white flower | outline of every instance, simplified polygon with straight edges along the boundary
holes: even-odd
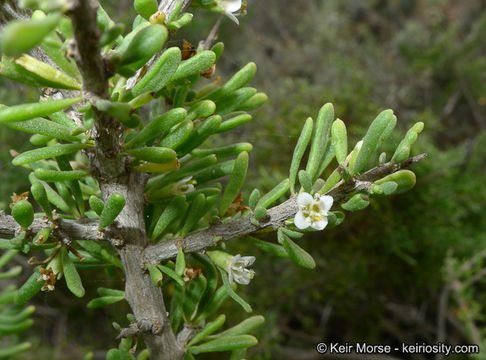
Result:
[[[239,13],[240,10],[242,5],[242,1],[240,0],[220,0],[219,3],[223,10],[225,15],[227,16],[237,24],[239,24],[239,22],[234,13]]]
[[[238,254],[232,258],[231,263],[229,263],[227,271],[230,284],[234,281],[240,284],[248,285],[250,281],[254,276],[255,272],[253,270],[245,268],[253,264],[255,260],[255,256],[244,256],[242,257]]]
[[[185,194],[194,191],[194,185],[195,181],[192,180],[192,176],[183,179],[174,184],[172,194],[176,195],[179,194]]]
[[[255,260],[254,256],[242,256],[238,254],[234,256],[223,251],[217,250],[212,251],[207,251],[206,253],[215,264],[222,269],[227,272],[230,285],[233,281],[241,284],[248,285],[250,281],[254,276],[255,272],[253,270],[245,268],[253,264]]]
[[[294,219],[294,223],[298,229],[307,229],[309,226],[317,230],[322,230],[327,226],[328,222],[327,215],[333,203],[333,197],[326,195],[322,195],[316,194],[314,198],[308,193],[304,192],[297,196],[297,202],[299,209]]]

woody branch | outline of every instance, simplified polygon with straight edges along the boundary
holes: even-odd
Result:
[[[276,228],[283,225],[286,220],[293,217],[297,210],[296,197],[294,196],[283,203],[272,208],[267,211],[268,217],[257,226],[250,222],[251,215],[228,223],[213,225],[206,230],[187,236],[183,241],[176,239],[149,246],[145,251],[145,258],[153,263],[176,257],[178,249],[178,245],[182,245],[185,252],[192,252],[199,251],[214,245],[215,237],[220,241],[227,241],[251,234],[267,227]],[[369,187],[373,182],[399,170],[406,168],[425,158],[427,154],[421,154],[410,158],[399,164],[386,164],[376,167],[361,175],[347,181],[341,181],[326,194],[334,197],[335,205],[343,202],[349,194]],[[93,220],[82,223],[70,220],[62,220],[60,225],[64,232],[75,238],[90,240],[112,240],[117,238],[117,226],[112,227],[104,233],[98,233],[98,222]],[[12,237],[17,229],[21,229],[12,217],[0,212],[0,236]],[[44,219],[36,219],[31,227],[34,232],[43,228],[48,220]]]

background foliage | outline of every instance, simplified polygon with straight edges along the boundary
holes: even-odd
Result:
[[[342,226],[307,236],[303,245],[318,261],[317,272],[301,269],[289,262],[256,252],[255,277],[245,294],[254,306],[254,312],[265,314],[267,321],[259,335],[260,345],[250,351],[252,359],[312,358],[318,341],[362,341],[391,344],[438,341],[438,317],[446,317],[446,341],[452,343],[476,342],[464,321],[466,313],[472,313],[477,328],[484,328],[485,283],[479,281],[462,293],[470,307],[458,308],[454,293],[444,291],[450,279],[445,267],[447,257],[458,266],[486,248],[486,219],[484,212],[486,201],[486,133],[486,7],[481,0],[456,1],[448,0],[347,1],[333,0],[323,1],[257,0],[249,2],[248,15],[241,19],[240,28],[224,18],[217,39],[225,42],[226,48],[216,72],[224,79],[249,61],[255,61],[259,69],[253,84],[267,93],[270,100],[241,131],[227,136],[251,139],[255,149],[251,155],[251,170],[245,196],[254,186],[266,191],[285,175],[303,120],[314,115],[324,102],[334,102],[337,116],[346,122],[350,134],[359,139],[372,119],[363,117],[391,107],[399,119],[398,125],[404,131],[415,121],[424,121],[425,128],[414,150],[429,153],[429,158],[414,167],[419,182],[411,192],[374,202],[366,211],[350,214]],[[36,324],[45,326],[42,333],[29,333],[30,340],[39,343],[29,358],[78,359],[88,350],[95,350],[95,358],[102,358],[105,354],[96,350],[113,346],[116,333],[105,320],[127,312],[129,308],[118,309],[116,305],[103,310],[85,310],[85,300],[75,300],[60,289],[38,297]],[[0,208],[7,209],[11,192],[27,190],[27,179],[22,179],[22,169],[10,165],[9,149],[20,151],[29,146],[27,138],[2,126],[0,130]],[[207,13],[171,39],[170,45],[180,45],[183,38],[195,44],[206,37],[218,16]],[[37,95],[2,79],[0,85],[0,101],[8,105],[34,100]],[[106,7],[115,18],[130,19],[133,13],[130,2],[113,2]],[[232,245],[231,253],[248,253],[250,248],[240,241]],[[95,274],[84,283],[92,288],[118,284],[100,284]],[[449,294],[448,310],[441,314],[439,303],[444,293]],[[390,149],[400,141],[398,137],[389,142]],[[237,315],[242,310],[233,304],[229,304]],[[91,335],[94,331],[101,335],[93,342]],[[413,359],[428,359],[417,354]]]

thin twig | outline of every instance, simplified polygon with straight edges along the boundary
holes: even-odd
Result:
[[[223,16],[220,16],[212,28],[206,39],[207,40],[201,41],[199,45],[205,50],[209,50],[211,47],[213,43],[217,38],[218,33],[220,25],[222,21]]]
[[[470,271],[476,264],[484,259],[486,259],[486,249],[484,249],[475,255],[470,259],[462,264],[458,270],[457,275],[461,276]]]
[[[92,220],[69,220],[59,219],[56,225],[63,233],[73,239],[97,240],[104,239],[108,239],[114,235],[111,229],[104,233],[100,233],[98,230],[98,221]],[[6,215],[4,211],[0,211],[0,238],[9,238],[14,237],[16,233],[20,230],[20,226],[11,215]],[[51,227],[54,225],[45,217],[40,218],[35,218],[29,229],[32,233],[36,233],[47,227]]]
[[[450,252],[449,253],[446,262],[447,279],[453,292],[454,292],[454,296],[458,303],[461,311],[464,315],[465,320],[464,321],[467,331],[470,335],[470,340],[478,345],[481,341],[481,338],[479,330],[474,320],[473,314],[469,304],[463,294],[464,284],[459,280],[455,274],[452,262],[452,256]]]

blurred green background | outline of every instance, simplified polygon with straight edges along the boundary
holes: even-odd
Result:
[[[486,351],[486,283],[483,277],[486,265],[481,253],[486,247],[486,6],[482,0],[364,0],[306,0],[248,0],[248,14],[240,19],[239,27],[224,17],[217,40],[225,42],[225,50],[217,66],[217,74],[225,80],[249,61],[255,61],[259,69],[251,85],[268,94],[269,102],[254,114],[253,121],[225,136],[220,142],[249,141],[254,144],[245,196],[255,187],[267,191],[286,176],[293,149],[305,119],[316,114],[322,103],[333,102],[337,116],[347,124],[351,147],[363,136],[371,120],[383,109],[392,108],[398,118],[398,130],[385,146],[391,153],[407,129],[416,121],[424,121],[425,129],[414,147],[414,153],[428,152],[428,158],[414,166],[418,181],[416,187],[408,193],[375,201],[364,211],[348,214],[342,226],[307,236],[301,243],[316,259],[318,269],[311,271],[299,268],[289,261],[267,255],[240,241],[227,245],[230,252],[256,256],[255,278],[241,293],[253,305],[254,313],[265,315],[267,322],[258,335],[260,344],[249,352],[251,359],[327,359],[315,351],[315,344],[324,341],[383,343],[395,346],[403,343],[481,343]],[[93,311],[84,309],[85,300],[74,299],[60,288],[55,293],[38,296],[37,331],[28,334],[39,346],[27,358],[69,359],[93,349],[96,358],[103,358],[105,349],[116,346],[116,332],[110,325],[111,318],[121,319],[128,310],[126,305]],[[0,127],[0,209],[7,209],[11,193],[28,190],[24,171],[10,165],[9,149],[20,151],[29,146],[28,138]],[[194,44],[204,40],[219,16],[194,9],[196,15],[191,25],[179,32],[170,41],[170,45],[180,45],[184,38]],[[12,104],[37,98],[37,92],[0,79],[0,102]],[[130,1],[103,2],[113,18],[127,21],[135,16]],[[123,287],[122,283],[107,280],[103,273],[83,279],[91,292],[99,286]],[[231,324],[244,319],[247,315],[233,302],[225,306]],[[443,359],[434,355],[396,355],[396,359]],[[449,359],[465,359],[470,357],[460,355]],[[216,355],[205,359],[221,359],[223,355]]]

